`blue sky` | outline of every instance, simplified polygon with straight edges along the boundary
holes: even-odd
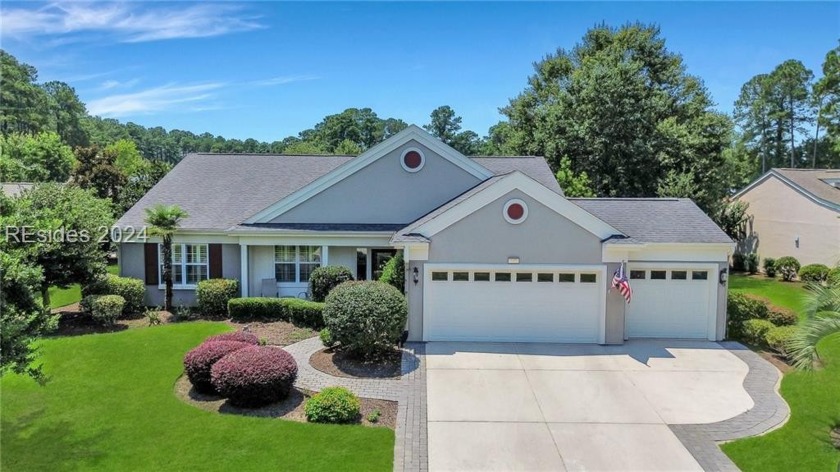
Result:
[[[840,39],[840,3],[727,3],[569,3],[381,3],[279,3],[167,3],[24,3],[2,2],[2,48],[39,69],[41,81],[61,80],[73,85],[92,113],[146,125],[220,134],[228,138],[276,140],[313,126],[325,116],[350,107],[370,107],[381,117],[395,117],[423,125],[434,107],[448,103],[463,117],[463,127],[485,135],[488,127],[502,119],[497,110],[524,89],[534,61],[559,47],[570,48],[595,24],[619,25],[636,21],[659,24],[668,47],[683,55],[688,71],[704,80],[720,110],[729,113],[742,84],[756,74],[766,72],[788,58],[799,59],[819,77],[823,57]]]

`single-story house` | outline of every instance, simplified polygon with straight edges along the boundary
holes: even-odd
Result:
[[[734,198],[749,204],[747,212],[751,217],[748,225],[746,238],[738,243],[738,251],[742,253],[756,252],[761,258],[772,257],[794,256],[803,265],[817,263],[833,266],[840,263],[840,169],[795,169],[773,168],[736,194]]]
[[[409,304],[408,339],[420,341],[453,340],[531,342],[619,343],[633,337],[668,337],[719,340],[725,336],[728,256],[735,250],[733,241],[689,199],[566,198],[543,157],[466,157],[414,125],[355,157],[189,154],[116,223],[125,235],[144,226],[144,209],[158,203],[179,205],[189,214],[175,236],[175,304],[193,303],[195,283],[205,278],[224,277],[240,280],[243,296],[306,296],[309,273],[320,265],[347,265],[358,279],[377,279],[386,260],[402,250],[406,263],[406,290]],[[148,304],[162,304],[163,295],[159,246],[154,238],[144,243],[135,239],[120,244],[120,274],[146,280]],[[634,292],[629,305],[610,282],[623,261]]]

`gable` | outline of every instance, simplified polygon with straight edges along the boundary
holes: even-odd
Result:
[[[825,182],[817,179],[810,181],[807,177],[797,178],[798,182],[793,180],[796,175],[791,173],[800,170],[772,169],[733,196],[734,198],[748,202],[752,199],[766,197],[756,197],[756,195],[766,195],[769,189],[777,189],[783,186],[787,187],[786,194],[795,195],[796,200],[803,200],[800,204],[806,206],[814,204],[831,210],[835,212],[840,212],[840,204],[836,200],[840,194],[840,190],[834,188]],[[799,171],[813,173],[816,171],[805,171]],[[829,171],[824,171],[828,176]],[[805,186],[799,184],[808,184]]]
[[[413,220],[493,175],[489,170],[474,162],[417,127],[413,125],[294,193],[248,218],[244,223],[405,223]],[[403,153],[413,149],[423,156],[422,166],[413,171],[404,165]]]

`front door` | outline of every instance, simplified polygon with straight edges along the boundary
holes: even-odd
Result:
[[[390,259],[394,257],[396,253],[396,249],[373,249],[371,252],[372,276],[372,280],[376,281],[381,277],[384,267]]]

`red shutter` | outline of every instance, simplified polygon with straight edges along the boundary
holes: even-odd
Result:
[[[159,285],[158,270],[158,244],[154,243],[144,243],[145,283],[147,285]]]
[[[209,244],[209,278],[223,278],[222,245],[220,244]]]

